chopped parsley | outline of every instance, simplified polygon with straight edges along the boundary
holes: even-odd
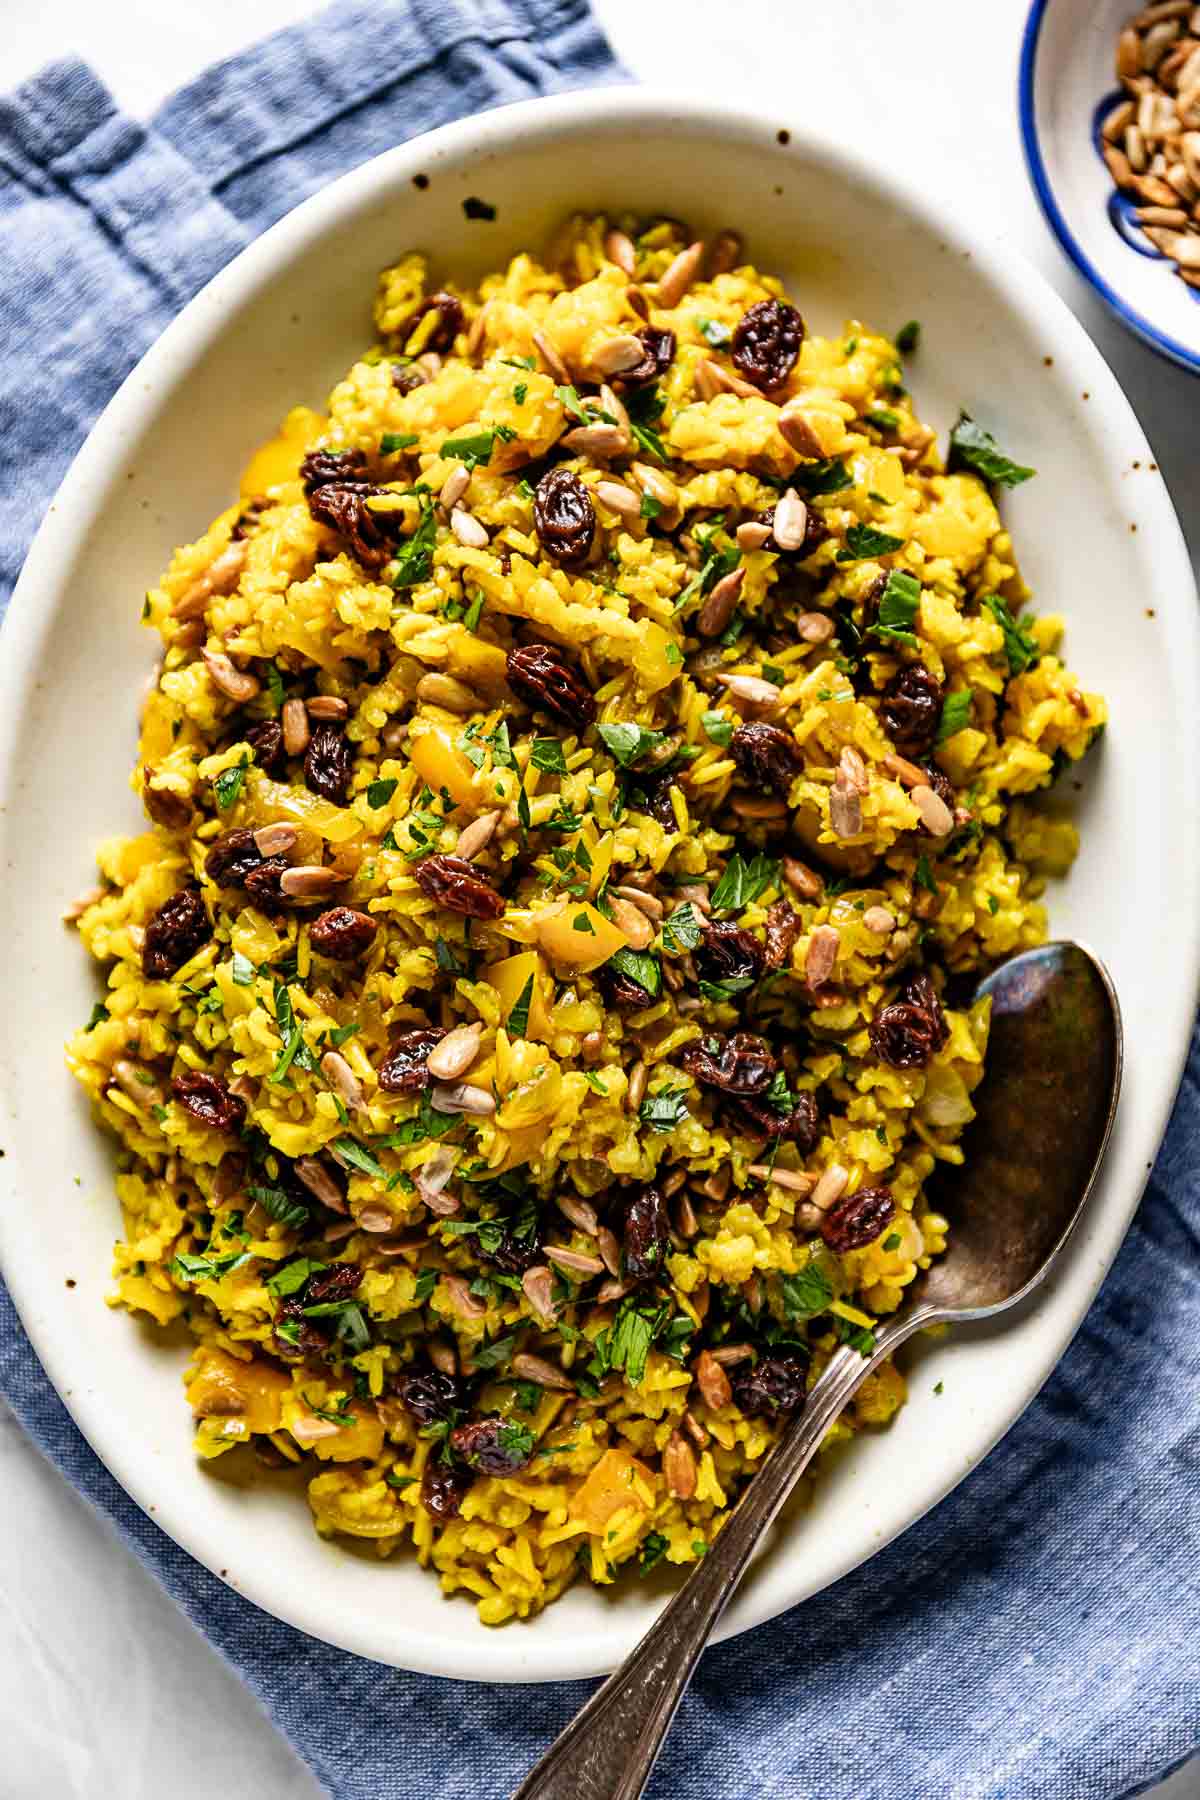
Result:
[[[93,1007],[87,1024],[84,1029],[90,1033],[100,1023],[111,1018],[111,1013],[105,1004],[101,1002],[96,1002]]]
[[[219,811],[228,811],[236,804],[241,794],[250,760],[249,756],[243,755],[236,767],[226,769],[216,776],[213,782],[213,789]]]
[[[497,440],[510,441],[517,435],[512,428],[504,425],[494,425],[474,434],[445,440],[440,449],[440,456],[459,458],[471,469],[489,464]]]
[[[640,516],[647,521],[651,521],[658,517],[664,509],[662,503],[648,492],[644,492],[641,499]]]
[[[367,1149],[351,1136],[345,1135],[334,1141],[333,1148],[343,1162],[377,1180],[386,1181],[387,1177],[386,1172],[375,1158]]]
[[[642,1543],[639,1564],[640,1575],[646,1575],[663,1559],[669,1547],[669,1540],[659,1532],[649,1532]]]
[[[382,455],[390,455],[415,446],[419,440],[418,435],[410,433],[394,433],[388,432],[381,435],[379,447]]]
[[[657,955],[652,952],[624,948],[614,953],[605,966],[625,976],[644,989],[651,999],[657,998],[661,992],[662,984],[661,964]]]
[[[845,548],[838,552],[837,561],[841,563],[890,555],[902,548],[905,541],[868,525],[854,524],[847,529]]]
[[[723,323],[706,317],[698,317],[697,322],[698,330],[707,343],[714,348],[724,348],[731,343],[732,333],[729,327]]]
[[[664,734],[633,723],[622,723],[610,724],[602,723],[596,729],[610,753],[622,768],[629,768],[665,742]]]
[[[1009,488],[1017,487],[1037,474],[1034,468],[1017,464],[1002,452],[991,434],[963,412],[951,432],[947,465],[948,472],[966,466],[990,483]]]
[[[232,958],[231,968],[232,978],[235,985],[244,986],[251,986],[257,974],[255,966],[250,960],[241,953],[235,951]]]
[[[396,556],[388,566],[386,578],[394,590],[407,588],[427,579],[431,571],[433,554],[436,543],[436,521],[432,502],[424,494],[421,498],[421,516],[415,531],[399,548]]]
[[[1019,675],[1035,664],[1040,654],[1036,640],[1025,624],[1015,618],[1002,598],[995,594],[983,596],[981,604],[990,611],[1003,631],[1004,648],[1008,663],[1010,676]]]
[[[722,746],[727,746],[730,742],[735,728],[732,722],[718,711],[706,711],[701,716],[701,723],[710,741]]]
[[[672,1130],[689,1115],[685,1099],[687,1092],[686,1084],[674,1088],[669,1086],[646,1095],[639,1110],[639,1118],[646,1127],[655,1133],[666,1133]]]
[[[837,493],[854,485],[853,477],[842,458],[831,458],[799,466],[789,479],[791,484],[808,497]]]
[[[711,904],[715,910],[741,911],[778,881],[778,862],[759,851],[748,864],[736,851],[727,861],[726,867],[711,896]]]
[[[896,334],[894,340],[896,348],[904,355],[912,354],[918,347],[921,333],[921,324],[915,320],[910,320],[903,325]]]
[[[512,1034],[524,1038],[528,1031],[530,1010],[532,1001],[534,976],[530,974],[508,1016],[507,1029]]]
[[[803,1322],[826,1311],[834,1297],[832,1286],[820,1266],[811,1261],[793,1275],[781,1274],[778,1279],[782,1301],[788,1320],[793,1323]]]
[[[535,738],[532,745],[530,760],[535,768],[546,772],[564,774],[568,773],[567,765],[561,743],[556,738]]]
[[[483,613],[485,602],[485,594],[478,589],[465,613],[462,621],[466,629],[472,632],[477,630]]]
[[[217,1257],[180,1252],[176,1254],[169,1266],[173,1278],[178,1282],[187,1285],[206,1280],[219,1280],[252,1260],[248,1252],[239,1252]]]
[[[932,875],[927,855],[923,854],[918,857],[914,873],[914,884],[921,887],[930,893],[937,895],[937,885]]]
[[[285,1264],[266,1280],[265,1284],[269,1292],[278,1297],[284,1297],[294,1294],[304,1287],[311,1275],[321,1272],[328,1266],[322,1262],[306,1258],[297,1258]]]
[[[270,1186],[249,1185],[246,1191],[275,1221],[290,1229],[301,1229],[308,1224],[310,1215],[308,1206],[281,1188]]]
[[[661,930],[664,947],[671,952],[685,952],[697,948],[702,938],[702,924],[695,908],[690,901],[679,907],[663,921]]]
[[[377,778],[370,783],[366,791],[367,804],[373,809],[381,808],[390,800],[398,784],[397,778]]]
[[[973,688],[967,687],[948,694],[943,704],[936,740],[936,744],[942,744],[966,727],[970,719],[973,702]]]
[[[918,579],[905,571],[891,570],[888,574],[885,588],[880,600],[876,622],[871,628],[874,635],[886,641],[903,643],[913,649],[919,646],[912,628],[915,623],[920,601],[921,589]]]

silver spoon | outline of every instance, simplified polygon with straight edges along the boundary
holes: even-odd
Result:
[[[751,1481],[712,1547],[628,1658],[588,1702],[514,1794],[511,1800],[636,1800],[643,1789],[696,1664],[753,1552],[834,1422],[869,1373],[914,1333],[931,1325],[988,1319],[1016,1305],[1043,1285],[1084,1210],[1110,1135],[1122,1078],[1122,1033],[1118,1001],[1107,973],[1090,951],[1064,941],[1023,953],[996,969],[975,991],[993,999],[987,1073],[974,1098],[978,1114],[965,1143],[967,1163],[939,1188],[936,1204],[952,1224],[948,1252],[911,1285],[904,1311],[877,1332],[875,1351],[865,1357],[847,1345],[838,1348],[760,1472]]]

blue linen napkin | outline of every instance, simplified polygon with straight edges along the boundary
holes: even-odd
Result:
[[[651,1786],[661,1800],[1106,1800],[1140,1791],[1187,1757],[1200,1739],[1198,1516],[1200,1353],[1200,1049],[1197,1045],[1147,1196],[1115,1268],[1066,1358],[1017,1428],[953,1496],[882,1554],[814,1601],[706,1656]],[[333,9],[214,68],[170,100],[147,127],[122,116],[98,80],[78,61],[58,62],[0,105],[0,340],[0,606],[6,599],[33,531],[78,445],[119,381],[185,301],[258,232],[329,179],[407,135],[488,106],[622,74],[583,0],[410,0]],[[322,1645],[260,1612],[175,1546],[119,1489],[68,1419],[0,1288],[0,1386],[37,1445],[116,1527],[260,1699],[336,1800],[490,1800],[507,1793],[591,1690],[580,1682],[509,1691],[395,1673]]]

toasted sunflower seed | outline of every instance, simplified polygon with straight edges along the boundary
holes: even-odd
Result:
[[[284,748],[289,757],[303,755],[310,741],[309,715],[305,704],[301,699],[292,698],[284,701],[280,716]]]
[[[742,254],[742,239],[735,231],[726,230],[719,233],[714,240],[709,260],[710,275],[714,276],[728,272],[737,266]]]
[[[546,366],[547,370],[556,382],[563,385],[569,385],[571,379],[569,370],[551,341],[544,333],[536,331],[531,334],[533,344]]]
[[[346,719],[349,714],[349,706],[345,700],[337,696],[317,694],[311,697],[306,703],[307,711],[310,719],[320,722],[337,722]]]
[[[732,699],[757,709],[768,709],[776,707],[781,697],[781,689],[773,683],[761,678],[740,674],[730,674],[719,671],[715,675],[715,679],[724,685]]]
[[[259,828],[254,833],[255,847],[263,858],[289,854],[298,839],[296,827],[285,823],[276,823]]]
[[[827,1168],[818,1179],[809,1196],[811,1203],[823,1212],[838,1199],[848,1184],[849,1172],[839,1164],[834,1163]]]
[[[873,906],[866,909],[862,916],[862,922],[866,929],[876,934],[885,936],[890,934],[895,928],[896,922],[894,915],[884,906]]]
[[[243,704],[256,696],[260,690],[260,683],[254,675],[237,669],[228,656],[221,652],[214,652],[205,648],[202,655],[213,684],[230,699]]]
[[[562,1246],[546,1245],[543,1252],[550,1260],[563,1267],[584,1274],[599,1274],[604,1272],[605,1266],[600,1258],[576,1252]]]
[[[477,1059],[483,1026],[479,1021],[454,1027],[437,1043],[426,1059],[426,1066],[437,1081],[456,1082]]]
[[[471,472],[464,464],[458,464],[448,475],[439,494],[439,502],[448,512],[457,504],[470,484]]]
[[[452,1086],[436,1085],[430,1090],[431,1102],[436,1109],[444,1112],[483,1117],[493,1115],[496,1110],[496,1099],[488,1090],[465,1083],[457,1083]]]
[[[834,625],[828,615],[817,612],[806,612],[799,615],[796,621],[798,634],[803,641],[816,644],[828,641],[834,634]]]
[[[947,836],[954,827],[954,815],[944,800],[929,786],[921,783],[911,789],[910,797],[920,813],[923,825],[930,834],[939,838]]]
[[[792,551],[800,549],[804,544],[807,530],[808,510],[806,503],[794,489],[788,488],[781,496],[775,508],[772,525],[772,533],[781,550]]]
[[[483,549],[487,547],[490,541],[486,528],[472,514],[457,506],[451,513],[450,522],[451,531],[459,543],[468,548]]]
[[[605,255],[626,275],[633,278],[636,268],[636,256],[634,244],[627,234],[613,227],[607,232],[604,242]]]
[[[644,359],[646,352],[642,340],[633,334],[620,334],[601,344],[592,354],[591,361],[593,369],[601,376],[606,378],[624,373],[637,367]]]
[[[772,534],[772,527],[764,522],[748,519],[738,526],[735,535],[738,547],[745,552],[751,552],[762,548]]]
[[[823,925],[815,928],[810,937],[805,964],[805,979],[810,988],[815,989],[827,983],[834,970],[841,945],[840,933],[832,926]]]
[[[559,440],[562,446],[580,455],[589,456],[599,461],[607,460],[624,453],[629,448],[629,439],[618,426],[602,422],[574,428]]]
[[[338,1051],[330,1050],[321,1057],[321,1070],[326,1079],[339,1095],[347,1107],[353,1110],[363,1110],[365,1103],[362,1088],[348,1062]]]
[[[716,582],[696,617],[696,630],[702,637],[718,637],[728,625],[736,608],[745,578],[745,565],[740,565]]]
[[[491,840],[502,816],[498,809],[481,815],[462,830],[456,844],[454,854],[465,861],[470,861],[484,849]]]
[[[637,518],[641,513],[641,499],[632,489],[620,483],[604,480],[597,483],[594,491],[596,496],[602,503],[623,518]]]
[[[441,672],[431,672],[420,678],[415,691],[417,699],[424,703],[436,704],[449,711],[465,715],[478,710],[482,704],[478,695],[468,686],[454,677]]]
[[[524,1351],[513,1356],[511,1367],[514,1375],[548,1389],[567,1392],[575,1392],[574,1383],[558,1368],[539,1356]]]
[[[673,260],[660,278],[657,287],[658,306],[670,311],[676,307],[693,284],[699,271],[705,248],[703,241],[697,240],[680,252]]]
[[[281,894],[289,898],[302,901],[316,901],[332,896],[349,877],[331,868],[321,865],[297,865],[281,873],[279,886]]]

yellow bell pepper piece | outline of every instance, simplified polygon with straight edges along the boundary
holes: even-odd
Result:
[[[665,688],[675,679],[682,669],[682,654],[677,641],[656,621],[644,621],[632,652],[632,660],[637,674],[639,687],[647,694],[654,694]]]
[[[301,461],[306,453],[320,441],[328,429],[328,419],[307,407],[299,406],[289,412],[278,435],[265,443],[254,453],[243,474],[240,484],[240,495],[249,497],[269,491],[273,487],[297,478]]]
[[[198,1352],[196,1369],[186,1387],[187,1398],[194,1413],[201,1417],[237,1418],[243,1422],[248,1432],[268,1434],[280,1427],[282,1395],[292,1390],[288,1373],[260,1361],[243,1362],[216,1348]]]
[[[415,720],[412,726],[408,743],[410,761],[436,795],[446,788],[457,807],[474,805],[478,799],[474,769],[447,729],[430,721]]]
[[[530,1002],[528,1023],[524,1036],[538,1041],[548,1042],[553,1029],[548,1009],[552,988],[552,981],[539,953],[535,950],[516,954],[484,968],[483,978],[496,992],[500,1000],[502,1018],[506,1022],[529,981],[533,983]]]
[[[589,902],[561,900],[535,915],[533,925],[539,947],[551,961],[567,965],[583,973],[596,969],[620,949],[628,947],[628,941],[615,923],[607,919]]]

